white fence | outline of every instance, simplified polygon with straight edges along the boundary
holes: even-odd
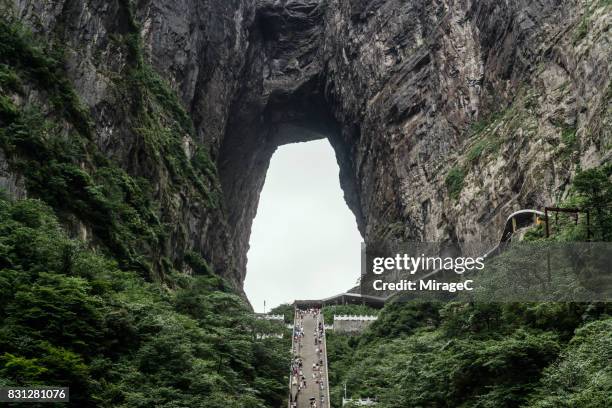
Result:
[[[377,316],[369,315],[334,315],[333,330],[335,332],[361,332],[366,328],[373,322],[377,320]]]
[[[362,406],[369,406],[376,405],[376,400],[371,398],[350,399],[343,398],[342,404],[343,406],[349,403],[353,405]]]
[[[284,321],[284,315],[277,315],[264,314],[256,316],[260,319]]]
[[[334,322],[337,320],[343,320],[362,321],[373,321],[377,320],[378,317],[374,315],[334,315]]]

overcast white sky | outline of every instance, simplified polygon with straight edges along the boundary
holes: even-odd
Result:
[[[267,305],[266,311],[282,303],[290,303],[297,299],[317,299],[343,292],[354,286],[360,274],[360,246],[362,239],[358,231],[354,215],[345,203],[339,181],[339,171],[334,152],[327,139],[281,146],[272,158],[252,228],[245,284],[245,291],[256,312],[262,312],[264,299]]]

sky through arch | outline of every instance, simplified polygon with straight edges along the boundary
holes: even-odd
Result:
[[[256,312],[262,312],[266,300],[267,310],[282,303],[289,303],[296,299],[318,299],[346,291],[355,285],[360,273],[360,244],[362,240],[353,214],[345,203],[339,181],[339,170],[334,151],[327,139],[280,146],[272,157],[252,228],[244,289]]]

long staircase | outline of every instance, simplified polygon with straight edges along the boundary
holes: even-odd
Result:
[[[327,349],[325,331],[325,325],[323,316],[318,309],[312,309],[304,310],[296,309],[294,317],[294,324],[292,338],[292,359],[289,388],[290,392],[289,401],[289,407],[308,408],[315,406],[319,408],[329,408],[329,395]]]

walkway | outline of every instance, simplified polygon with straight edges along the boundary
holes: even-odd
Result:
[[[307,311],[296,310],[294,324],[294,333],[292,347],[293,358],[291,370],[290,397],[293,402],[297,399],[297,404],[290,402],[289,407],[308,408],[315,406],[319,408],[329,408],[328,368],[327,361],[325,335],[323,316],[318,309],[311,309]],[[316,405],[312,405],[312,401],[316,401]]]

